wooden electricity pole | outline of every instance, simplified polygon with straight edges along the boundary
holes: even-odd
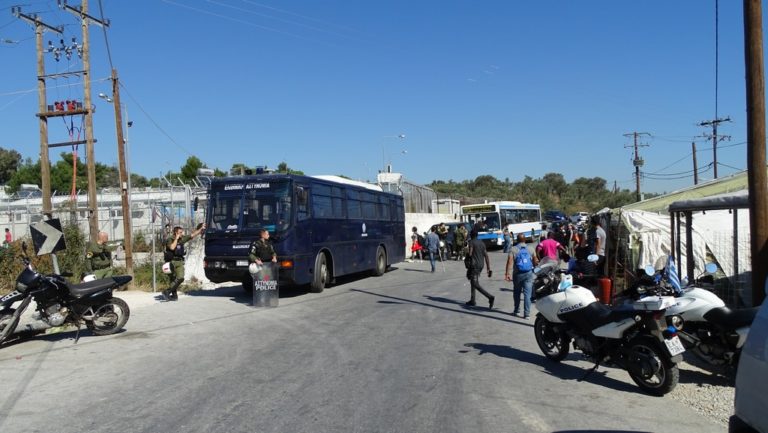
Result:
[[[692,142],[692,149],[693,167],[694,185],[698,185],[698,170],[697,161],[696,146],[695,142]]]
[[[128,186],[130,173],[127,173],[125,151],[125,142],[123,133],[122,112],[122,106],[120,101],[119,82],[117,70],[112,68],[112,97],[114,106],[117,140],[119,167],[121,199],[123,219],[125,256],[127,273],[133,276],[132,243],[131,211],[130,207],[129,192]]]
[[[744,0],[746,93],[747,97],[747,130],[748,152],[747,156],[749,193],[752,272],[752,294],[753,306],[761,305],[765,297],[764,287],[768,273],[768,204],[768,182],[766,170],[765,93],[761,0]]]
[[[104,22],[88,14],[88,0],[82,0],[80,8],[70,6],[65,2],[60,1],[59,6],[63,9],[72,13],[81,19],[82,37],[83,80],[84,92],[85,124],[87,176],[88,190],[89,231],[92,240],[97,239],[99,228],[96,182],[93,125],[93,108],[91,94],[89,26],[91,22],[100,26],[108,26],[109,22]]]
[[[641,201],[640,179],[640,169],[644,164],[644,160],[639,157],[638,147],[647,147],[648,145],[639,144],[638,141],[639,136],[644,135],[650,136],[650,133],[640,132],[634,132],[632,133],[624,134],[625,137],[634,137],[634,144],[631,146],[625,146],[625,148],[630,147],[634,147],[634,155],[633,164],[635,168],[636,192],[636,199],[638,202]]]
[[[38,114],[40,133],[40,151],[42,202],[42,213],[48,218],[52,218],[52,209],[51,190],[48,134],[47,109],[46,80],[43,43],[43,34],[45,30],[51,31],[58,34],[63,33],[63,26],[55,27],[49,25],[42,22],[36,14],[27,15],[22,13],[20,6],[13,6],[12,11],[13,15],[35,26],[37,67],[37,73],[39,108]]]

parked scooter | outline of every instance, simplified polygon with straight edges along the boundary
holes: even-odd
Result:
[[[24,270],[17,276],[15,290],[0,299],[0,344],[6,341],[15,332],[38,332],[48,328],[71,324],[79,328],[83,324],[96,335],[109,335],[121,330],[130,316],[129,306],[123,300],[112,296],[112,291],[131,282],[132,276],[116,276],[74,285],[70,285],[64,277],[72,275],[42,274],[35,271],[26,252],[26,244],[22,244]],[[33,299],[36,303],[38,320],[20,329],[17,329],[21,317]],[[16,302],[21,303],[13,308]]]
[[[676,328],[685,348],[710,365],[736,367],[740,353],[759,307],[732,310],[716,295],[703,287],[706,280],[711,280],[711,276],[718,270],[714,263],[708,263],[705,267],[705,272],[690,285],[676,288],[670,280],[667,256],[663,256],[652,266],[646,266],[644,270],[646,275],[630,288],[630,295],[635,299],[641,299],[648,296],[667,295],[675,296],[677,302],[665,311],[668,324]]]
[[[674,305],[674,298],[666,296],[647,297],[622,308],[612,308],[600,303],[589,289],[573,284],[571,275],[565,274],[555,266],[548,265],[544,268],[538,267],[533,271],[541,281],[536,290],[538,312],[534,325],[536,341],[545,356],[553,361],[560,361],[568,355],[570,343],[595,365],[585,376],[597,369],[600,364],[617,366],[626,370],[637,385],[648,393],[661,396],[673,390],[679,379],[678,363],[682,360],[682,354],[685,350],[673,328],[667,326],[664,319],[664,309]],[[595,262],[598,257],[593,255],[589,258]]]

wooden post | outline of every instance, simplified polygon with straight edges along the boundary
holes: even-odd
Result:
[[[125,152],[125,142],[123,133],[122,112],[122,106],[120,101],[119,82],[117,70],[112,68],[112,96],[114,107],[117,138],[121,200],[123,219],[125,257],[127,274],[133,275],[131,211],[130,206],[128,185],[129,185],[128,177],[131,174],[127,172]]]
[[[752,275],[752,294],[753,306],[761,305],[765,297],[764,290],[768,269],[765,265],[768,261],[768,194],[766,166],[765,97],[762,21],[762,11],[761,0],[744,0],[746,93],[747,97],[747,156],[750,214]]]
[[[88,12],[88,0],[82,0],[81,5],[81,20],[83,47],[83,66],[84,108],[86,109],[85,122],[87,177],[88,206],[89,212],[89,229],[91,240],[96,240],[99,230],[99,212],[97,200],[97,192],[95,166],[94,137],[93,130],[93,114],[91,92],[90,67],[90,56],[89,25],[88,20],[85,16]]]
[[[48,150],[48,126],[47,117],[39,114],[40,144],[41,184],[42,192],[42,212],[48,218],[52,218],[51,180],[50,177],[50,164]],[[35,25],[37,60],[38,90],[39,106],[38,113],[47,113],[47,101],[45,75],[43,40],[43,27],[39,19],[35,18]]]

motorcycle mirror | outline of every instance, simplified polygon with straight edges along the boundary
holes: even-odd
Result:
[[[654,267],[651,265],[647,265],[646,267],[645,265],[644,272],[649,276],[653,276],[655,273],[656,272]]]
[[[713,274],[716,273],[717,269],[717,265],[714,263],[707,263],[705,266],[705,273],[709,274]]]
[[[592,254],[588,256],[587,259],[589,262],[595,263],[599,260],[599,256],[595,254]]]

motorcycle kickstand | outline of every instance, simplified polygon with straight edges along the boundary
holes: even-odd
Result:
[[[589,376],[597,370],[600,365],[598,361],[594,366],[585,373],[581,378],[577,380],[577,382],[581,382],[588,378]]]
[[[77,330],[76,332],[74,344],[77,344],[79,340],[81,327],[82,326],[78,321]]]

